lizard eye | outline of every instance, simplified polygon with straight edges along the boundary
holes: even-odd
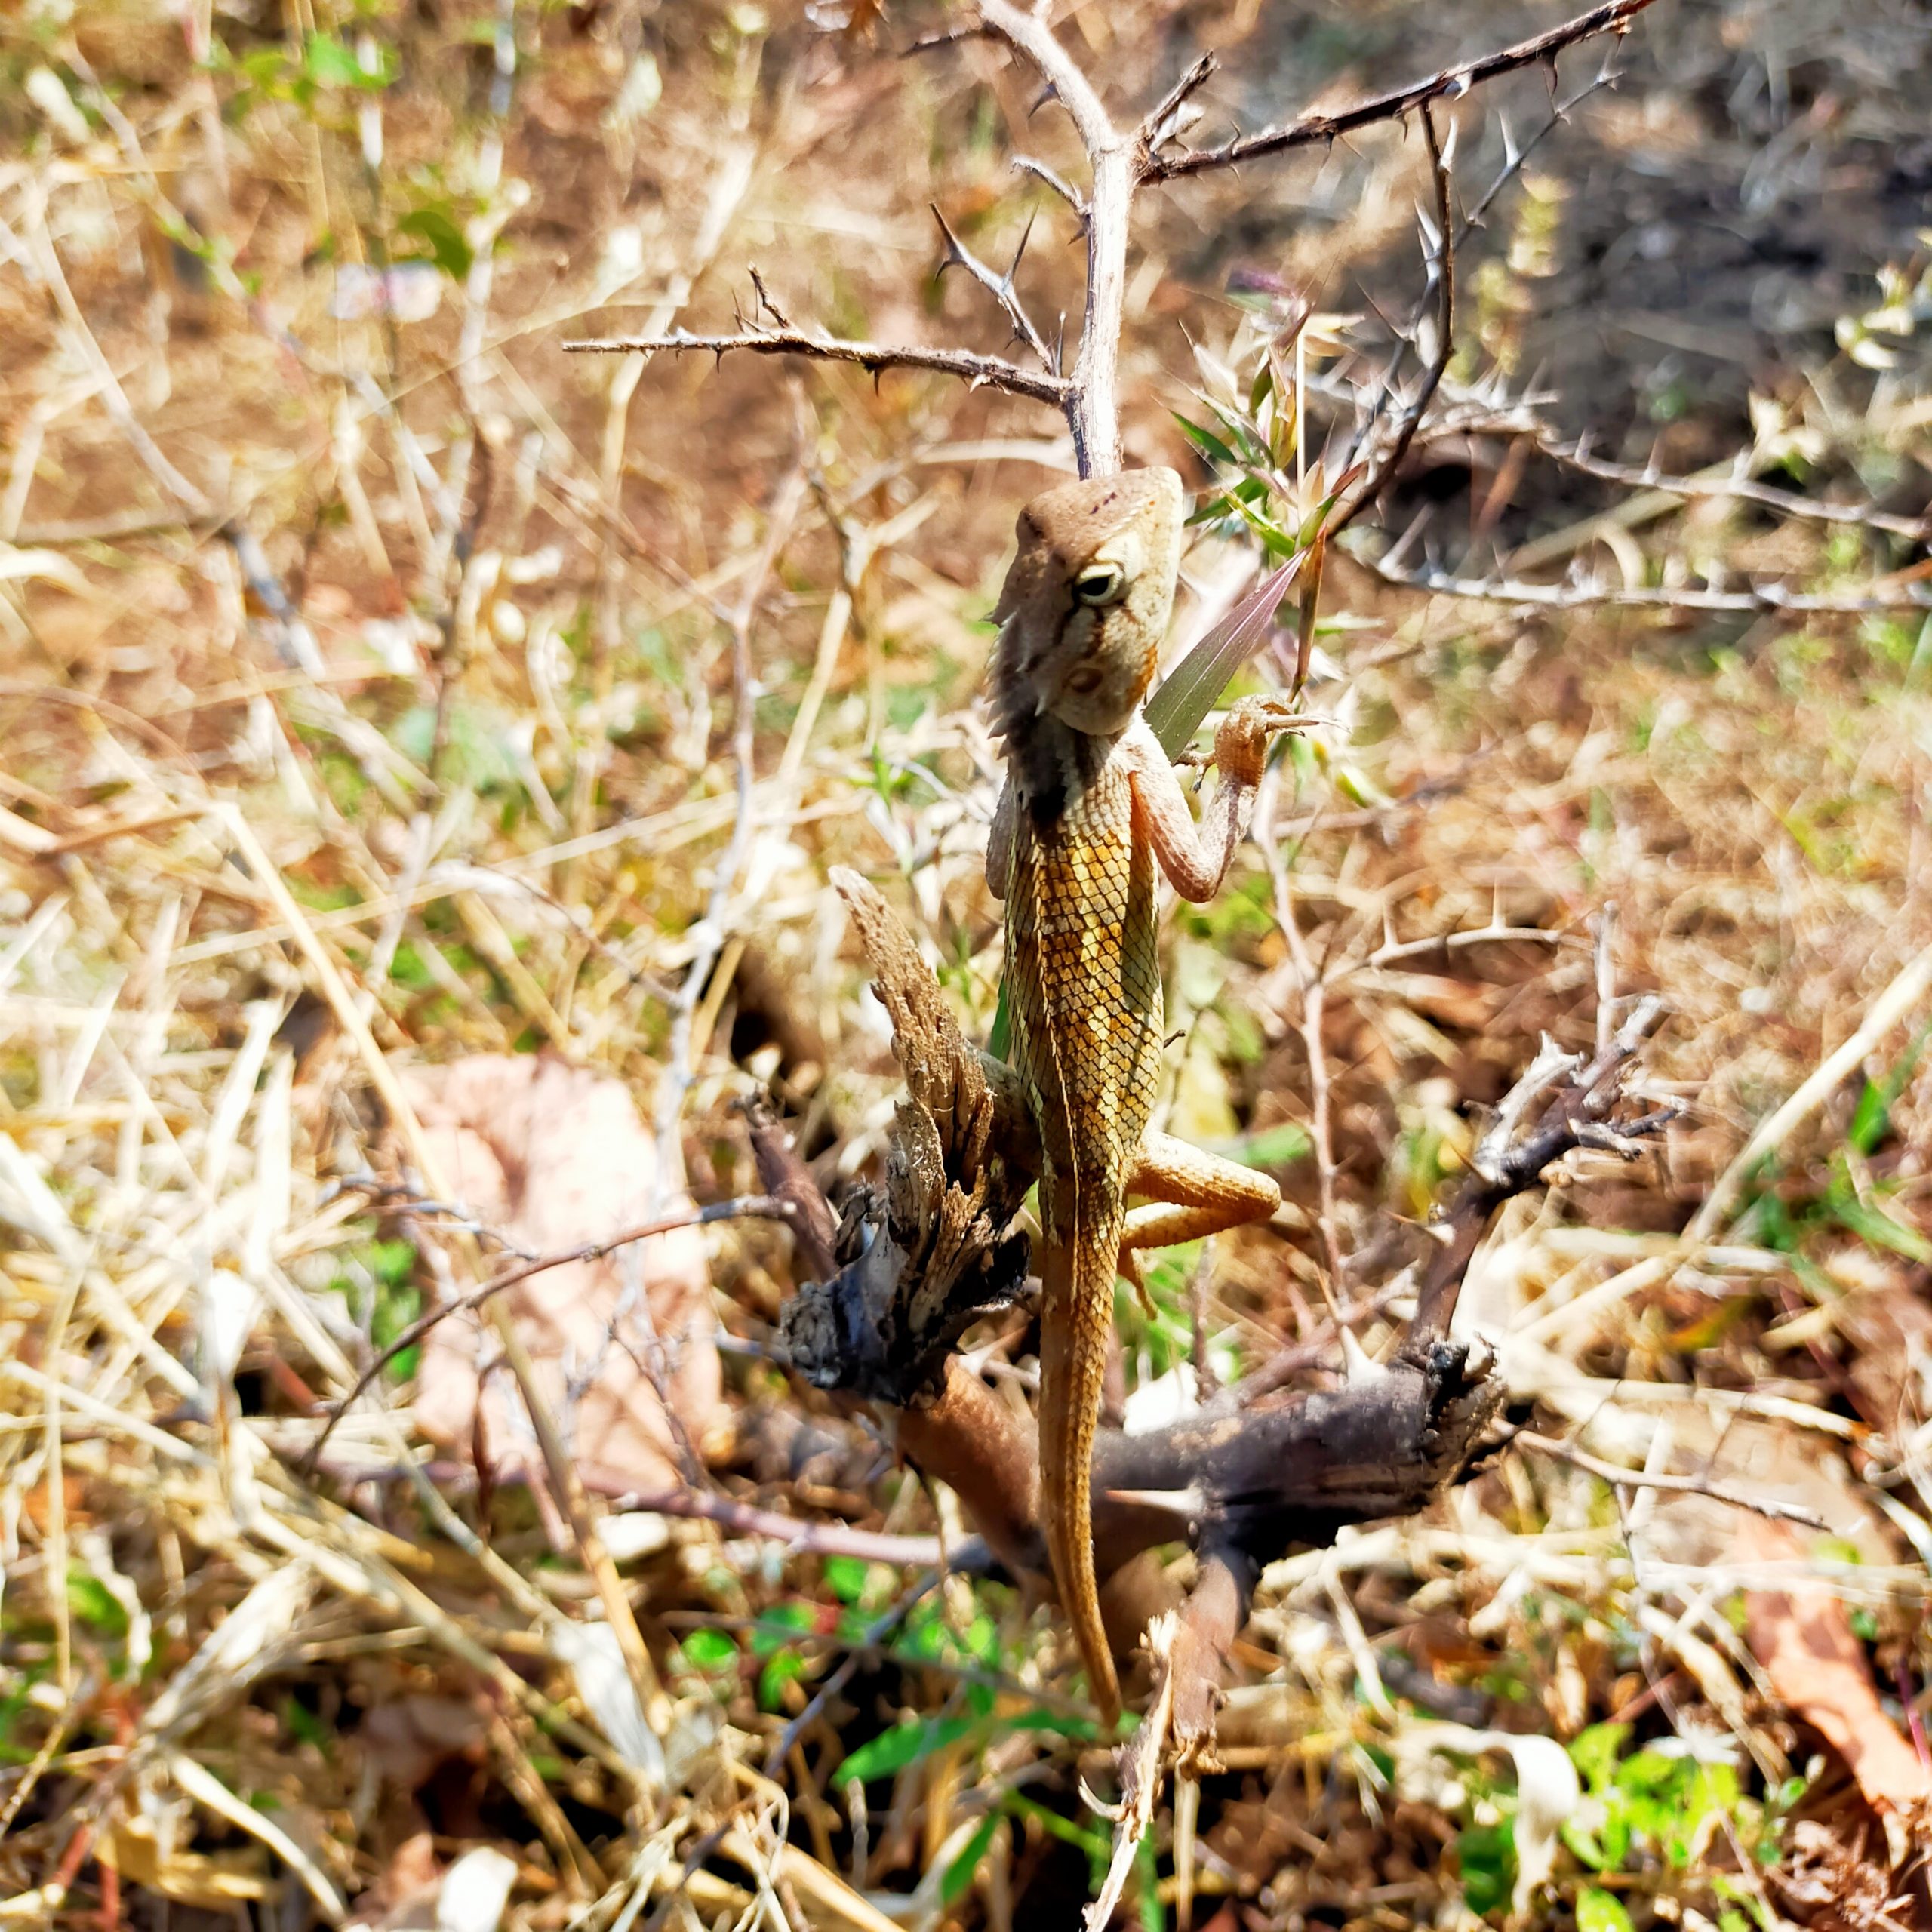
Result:
[[[1073,591],[1077,602],[1090,608],[1103,607],[1118,601],[1127,589],[1126,574],[1119,563],[1104,562],[1087,566],[1074,580]]]

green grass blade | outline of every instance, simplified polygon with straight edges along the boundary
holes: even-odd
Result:
[[[1146,720],[1171,758],[1186,746],[1233,675],[1266,638],[1276,609],[1302,568],[1306,551],[1288,559],[1266,576],[1177,665],[1145,707]]]

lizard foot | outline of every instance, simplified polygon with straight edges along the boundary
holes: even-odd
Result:
[[[1123,1247],[1118,1254],[1118,1271],[1132,1287],[1143,1313],[1149,1321],[1158,1320],[1160,1312],[1146,1281],[1140,1256],[1135,1251]]]
[[[1229,780],[1251,788],[1259,782],[1269,739],[1278,732],[1306,728],[1315,721],[1285,697],[1274,694],[1255,694],[1240,699],[1224,716],[1216,733],[1213,760],[1217,768]]]

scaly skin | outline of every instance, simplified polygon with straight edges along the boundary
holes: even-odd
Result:
[[[1059,1595],[1072,1623],[1095,1702],[1110,1722],[1119,1711],[1118,1684],[1100,1612],[1091,1534],[1090,1465],[1112,1328],[1115,1278],[1132,1251],[1191,1239],[1272,1214],[1280,1198],[1272,1180],[1147,1131],[1159,1076],[1163,1037],[1155,886],[1157,866],[1186,897],[1204,900],[1217,891],[1238,841],[1270,734],[1298,721],[1275,700],[1244,700],[1226,718],[1216,738],[1217,789],[1198,830],[1165,755],[1140,715],[1171,611],[1183,508],[1178,478],[1159,469],[1063,486],[1036,499],[1020,518],[1018,551],[995,614],[1002,623],[993,674],[993,703],[1010,771],[988,848],[989,884],[1006,901],[1006,973],[1012,1061],[1039,1128],[1042,1296],[1039,1417],[1041,1521]],[[1155,1204],[1130,1211],[1134,1194]]]

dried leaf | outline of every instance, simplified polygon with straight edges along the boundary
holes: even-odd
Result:
[[[1786,1591],[1754,1590],[1746,1594],[1746,1638],[1781,1700],[1830,1743],[1851,1771],[1862,1793],[1892,1831],[1923,1844],[1932,1829],[1932,1772],[1885,1715],[1861,1644],[1852,1631],[1844,1604],[1822,1582],[1800,1581]],[[1750,1564],[1803,1558],[1804,1547],[1788,1526],[1748,1515],[1739,1524],[1733,1549],[1736,1559]]]
[[[702,1446],[724,1414],[703,1238],[693,1229],[657,1236],[600,1261],[563,1265],[534,1275],[505,1294],[548,1399],[581,1468],[608,1486],[655,1489],[679,1478],[667,1399],[684,1433]],[[609,1235],[687,1204],[682,1192],[660,1195],[657,1146],[623,1084],[544,1056],[481,1056],[413,1076],[411,1094],[441,1172],[466,1209],[522,1250],[534,1254],[563,1251]],[[495,1478],[534,1471],[540,1460],[530,1422],[509,1377],[498,1372],[479,1390],[479,1371],[496,1355],[476,1315],[466,1312],[439,1324],[426,1338],[415,1403],[417,1423],[427,1437],[467,1458],[479,1434]]]

